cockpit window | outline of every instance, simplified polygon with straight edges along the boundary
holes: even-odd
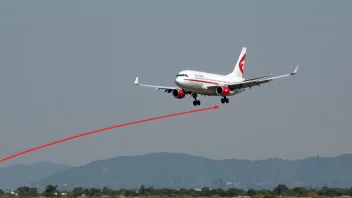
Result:
[[[184,76],[188,77],[188,75],[186,74],[177,74],[176,77],[180,76]]]

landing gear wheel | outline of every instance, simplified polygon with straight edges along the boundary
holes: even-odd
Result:
[[[194,100],[196,101],[193,101],[193,105],[196,106],[201,104],[202,103],[198,100]]]
[[[193,105],[196,106],[201,104],[202,103],[198,100],[197,99],[197,94],[196,93],[192,93],[192,95],[195,100],[193,101]]]
[[[223,103],[226,103],[224,102],[229,103],[229,98],[223,97],[225,98],[221,98],[221,103],[225,104]]]

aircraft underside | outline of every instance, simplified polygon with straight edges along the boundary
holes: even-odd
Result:
[[[197,99],[198,94],[196,93],[191,93],[191,96],[194,98],[193,105],[196,106],[201,104],[200,100]],[[227,96],[222,96],[221,101],[221,103],[229,103],[229,98],[225,97]],[[209,94],[205,94],[208,96],[218,96],[220,95]],[[204,94],[199,94],[202,95],[206,95]]]
[[[194,98],[193,105],[196,106],[201,104],[200,100],[197,99],[198,95],[205,96],[217,96],[221,97],[221,103],[229,103],[229,98],[226,96],[231,96],[242,92],[245,90],[234,90],[232,91],[225,88],[219,88],[216,90],[195,89],[188,89],[184,87],[178,89],[172,90],[172,95],[176,98],[180,99],[184,98],[185,95],[190,95]]]

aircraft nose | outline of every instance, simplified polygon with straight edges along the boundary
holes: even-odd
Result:
[[[178,77],[175,79],[175,83],[178,85],[180,85],[182,80],[180,77]]]

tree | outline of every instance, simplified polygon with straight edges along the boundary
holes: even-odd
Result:
[[[91,189],[87,189],[87,193],[84,193],[87,195],[92,197],[95,196],[101,196],[101,189],[95,188],[89,188]]]
[[[257,192],[253,189],[249,189],[248,188],[247,195],[252,197],[253,196],[257,195]]]
[[[209,187],[203,187],[201,190],[202,194],[201,192],[202,195],[207,197],[210,196],[211,196],[211,191]]]
[[[289,189],[286,185],[282,184],[279,184],[278,186],[274,188],[273,193],[279,195],[286,195],[288,193]]]
[[[278,195],[282,196],[309,197],[316,197],[318,194],[327,197],[340,197],[346,195],[352,195],[352,188],[332,188],[324,187],[320,189],[319,188],[315,189],[302,187],[295,187],[291,189],[281,183],[271,191],[264,189],[260,190],[248,189],[247,192],[241,189],[233,188],[226,189],[217,188],[210,190],[210,187],[203,187],[201,191],[193,189],[188,189],[182,188],[178,190],[171,188],[165,188],[155,189],[151,187],[145,188],[143,184],[139,189],[126,189],[112,190],[106,187],[102,188],[87,188],[77,187],[72,190],[67,192],[67,197],[77,197],[85,194],[91,197],[98,197],[102,195],[108,195],[114,197],[119,195],[134,196],[140,196],[146,197],[151,195],[155,195],[159,197],[180,197],[184,196],[197,197],[203,196],[204,197],[234,197],[244,195],[258,198],[264,196],[263,198],[277,198]],[[24,186],[20,186],[14,191],[18,193],[19,197],[34,197],[38,196],[38,192],[37,188]],[[52,197],[54,194],[59,192],[56,186],[48,185],[43,193],[44,196],[48,197]],[[0,189],[0,197],[4,196],[5,192]],[[10,197],[14,197],[14,195],[6,193]],[[66,191],[59,191],[64,192]]]
[[[4,195],[5,193],[1,188],[0,191],[0,195]]]
[[[37,188],[33,187],[22,186],[17,188],[17,192],[20,198],[21,197],[34,197],[38,195],[38,191]]]
[[[103,187],[102,192],[103,195],[110,195],[111,194],[111,190],[109,188],[105,187]]]
[[[241,196],[245,195],[245,191],[241,189],[233,188],[231,188],[227,190],[227,195],[233,197]]]
[[[135,191],[131,190],[126,190],[125,192],[125,196],[129,197],[130,196],[136,196],[136,195]]]
[[[30,188],[30,196],[33,197],[37,197],[38,195],[38,189],[34,187]]]
[[[29,197],[30,195],[29,196],[30,192],[30,188],[26,186],[20,186],[22,187],[18,187],[17,190],[19,197]]]
[[[145,189],[145,194],[146,196],[151,195],[155,195],[155,193],[156,193],[154,188],[153,187],[149,187]]]
[[[82,195],[83,193],[84,195],[84,189],[81,187],[75,187],[73,190],[73,197],[77,197]]]
[[[141,185],[141,186],[139,190],[139,194],[144,195],[145,193],[145,189],[144,185]]]
[[[270,191],[266,189],[261,189],[259,190],[255,190],[258,195],[267,195],[271,194],[271,191]]]
[[[46,188],[44,192],[44,195],[49,196],[53,196],[56,192],[57,194],[57,185],[55,186],[51,185],[47,185],[49,186],[46,186]]]
[[[296,187],[291,190],[293,196],[306,197],[308,197],[310,192],[308,189],[301,187]]]

